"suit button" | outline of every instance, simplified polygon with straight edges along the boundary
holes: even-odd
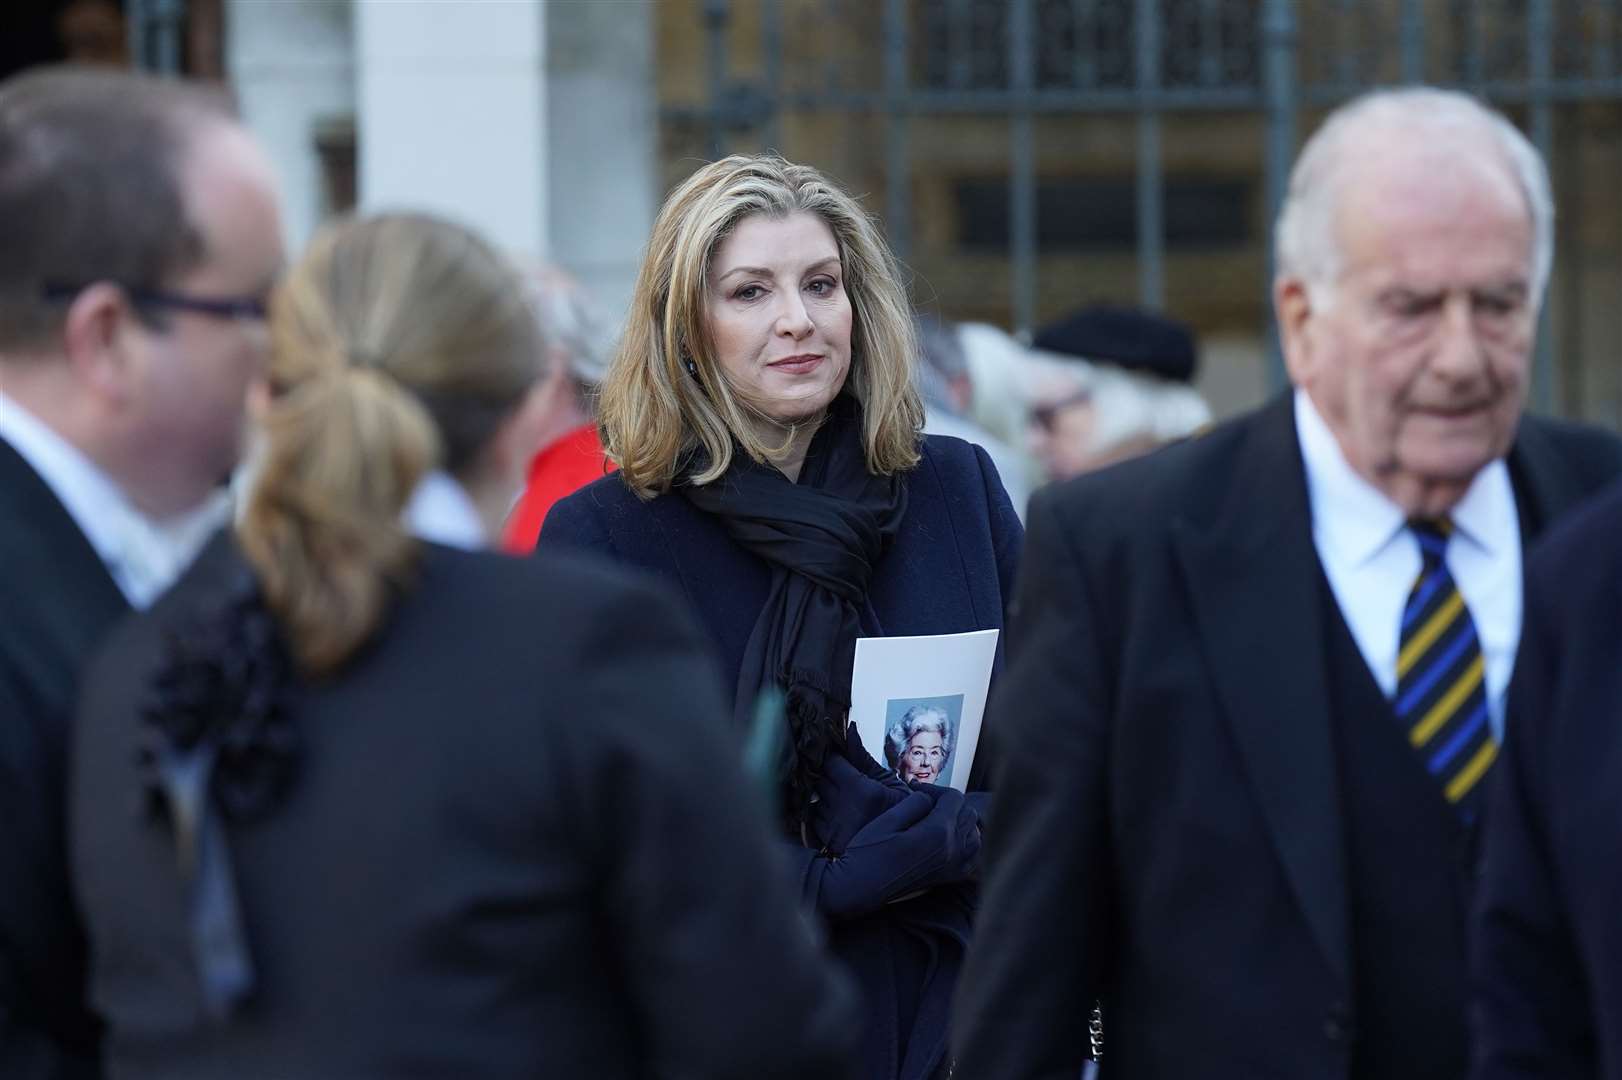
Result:
[[[1323,1027],[1324,1035],[1329,1041],[1338,1043],[1346,1041],[1350,1034],[1350,1023],[1346,1008],[1342,1003],[1336,1003],[1330,1007],[1326,1014]]]

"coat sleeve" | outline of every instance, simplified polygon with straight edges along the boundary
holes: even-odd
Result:
[[[1554,721],[1558,719],[1559,656],[1565,651],[1559,633],[1533,601],[1540,591],[1529,581],[1527,614],[1509,698],[1504,751],[1493,775],[1474,946],[1474,1035],[1476,1080],[1579,1078],[1597,1075],[1591,1004],[1575,942],[1568,926],[1558,873],[1548,847],[1549,786],[1546,766]]]
[[[974,444],[973,448],[985,486],[986,499],[990,514],[990,526],[1006,618],[1008,606],[1014,595],[1016,577],[1024,541],[1024,527],[992,460],[984,448]]]
[[[974,946],[961,981],[956,1014],[958,1075],[975,1078],[1075,1080],[1087,1059],[1087,1018],[1099,993],[1107,929],[1104,872],[1110,864],[1105,779],[1108,721],[1105,670],[1094,608],[1075,536],[1061,519],[1053,488],[1033,498],[1023,574],[1012,619],[1010,664],[992,697],[997,766],[985,846],[987,877]]]
[[[10,1080],[62,1080],[97,1075],[96,1035],[82,1011],[84,947],[77,909],[68,894],[61,802],[64,718],[45,705],[34,681],[24,678],[4,653],[0,653],[0,840],[0,950],[0,1076]],[[78,1045],[70,1045],[60,1037],[69,1030],[78,1037]]]
[[[853,990],[822,955],[812,924],[801,912],[790,868],[771,836],[762,795],[745,782],[739,746],[729,735],[729,713],[698,631],[661,591],[629,585],[583,629],[576,671],[558,715],[570,732],[557,806],[595,867],[599,907],[616,947],[615,963],[646,1044],[648,1074],[676,1078],[843,1077],[856,1035]]]
[[[1025,529],[998,474],[995,464],[986,450],[977,444],[971,444],[983,489],[997,580],[998,614],[1003,633],[998,645],[998,664],[993,677],[993,687],[1000,678],[1003,660],[1010,655],[1009,620],[1025,536]],[[974,796],[973,805],[984,816],[989,814],[989,802],[985,797],[997,772],[997,750],[988,728],[983,736],[971,770],[969,789]]]

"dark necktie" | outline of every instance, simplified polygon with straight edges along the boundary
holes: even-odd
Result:
[[[1447,798],[1468,821],[1475,817],[1482,781],[1496,758],[1497,746],[1489,722],[1482,650],[1472,617],[1446,565],[1445,554],[1453,526],[1445,519],[1437,521],[1412,520],[1408,526],[1419,542],[1424,563],[1403,611],[1397,672],[1398,678],[1395,709],[1416,752]]]

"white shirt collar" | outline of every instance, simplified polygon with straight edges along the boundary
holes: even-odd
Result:
[[[1304,389],[1295,389],[1295,419],[1306,472],[1315,531],[1348,565],[1360,565],[1373,558],[1406,527],[1406,515],[1402,508],[1353,469],[1344,456],[1338,442]],[[1456,535],[1491,555],[1499,555],[1505,537],[1518,536],[1519,522],[1507,465],[1499,458],[1479,471],[1466,492],[1450,513]]]
[[[1295,420],[1305,468],[1315,533],[1334,550],[1337,558],[1355,567],[1375,557],[1406,526],[1406,515],[1400,506],[1358,474],[1346,460],[1336,439],[1305,391],[1298,388],[1295,392]]]
[[[450,474],[434,469],[420,480],[403,513],[403,519],[409,531],[419,539],[465,550],[479,550],[489,546],[489,537],[475,505],[465,489]]]
[[[145,516],[131,503],[120,486],[79,449],[21,405],[0,392],[0,437],[8,442],[49,487],[102,560],[132,607],[145,608],[183,572],[208,540],[230,517],[230,495],[222,487],[193,509],[158,521]]]

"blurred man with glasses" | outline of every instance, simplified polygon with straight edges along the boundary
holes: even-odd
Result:
[[[130,608],[145,608],[175,579],[229,512],[222,486],[243,451],[245,399],[267,360],[264,303],[284,258],[271,166],[220,95],[199,87],[134,74],[44,68],[0,83],[0,459],[0,847],[0,1076],[23,1080],[99,1076],[98,1025],[86,1000],[83,944],[73,913],[62,844],[63,761],[77,672],[106,629]]]

